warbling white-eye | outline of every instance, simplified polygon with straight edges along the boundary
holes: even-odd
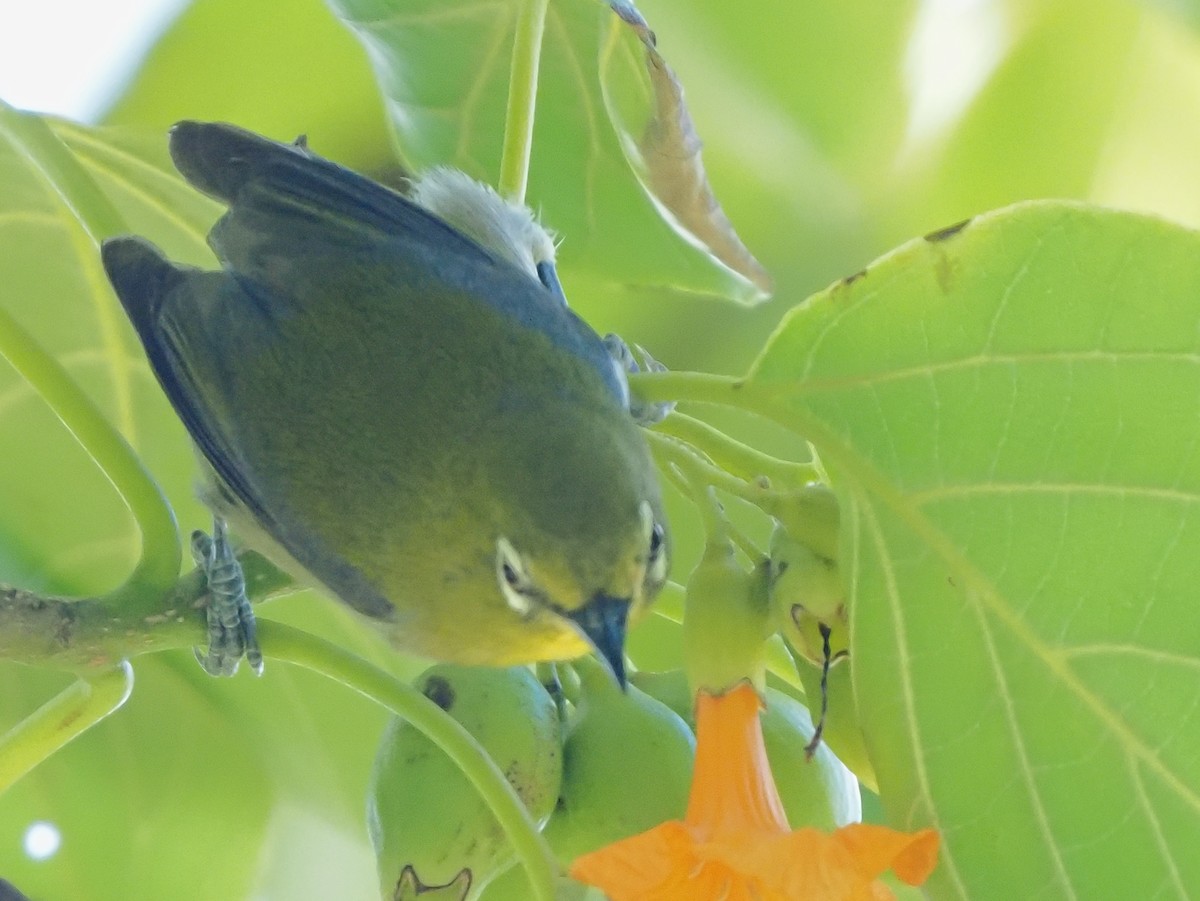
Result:
[[[222,524],[298,578],[323,588],[380,625],[398,649],[447,662],[501,665],[575,657],[595,646],[621,682],[626,618],[651,600],[666,578],[668,545],[655,469],[630,409],[626,376],[595,333],[568,308],[553,265],[553,241],[529,212],[455,170],[432,170],[403,195],[315,155],[303,141],[284,145],[225,124],[185,122],[173,127],[169,145],[176,167],[193,186],[230,207],[208,236],[222,269],[207,271],[173,263],[140,237],[121,237],[103,244],[103,263],[166,394],[193,438],[204,468],[203,498],[217,517],[215,540],[200,539],[197,549],[218,595],[232,560]],[[254,650],[252,619],[212,624],[209,671],[231,671],[244,649]],[[239,594],[234,572],[228,593]]]

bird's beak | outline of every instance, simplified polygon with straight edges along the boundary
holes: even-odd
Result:
[[[577,625],[605,662],[622,689],[626,687],[626,675],[624,661],[624,649],[627,618],[631,604],[629,599],[612,597],[600,592],[579,610],[568,614],[568,618]]]

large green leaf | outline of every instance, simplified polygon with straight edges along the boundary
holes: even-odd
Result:
[[[711,0],[700,3],[660,0],[647,8],[664,53],[682,77],[704,147],[706,167],[738,231],[775,278],[779,297],[797,299],[886,247],[869,199],[873,189],[892,190],[885,173],[903,131],[905,106],[902,63],[914,2],[879,5],[868,0],[818,7],[783,7],[771,0],[749,0],[735,9]],[[106,120],[114,124],[163,127],[182,117],[227,119],[283,139],[307,131],[315,150],[349,164],[372,169],[383,163],[378,90],[361,87],[366,54],[316,0],[288,3],[286,28],[276,28],[281,13],[275,4],[198,0],[163,34]],[[661,289],[630,296],[613,292],[612,281],[627,280],[624,261],[633,233],[625,221],[613,220],[592,237],[591,267],[603,282],[594,301],[581,297],[577,247],[583,238],[545,202],[536,171],[529,199],[563,235],[563,268],[571,301],[618,311],[613,325],[641,340],[652,337],[658,350],[672,343],[678,309],[705,322],[680,349],[687,357],[717,353],[723,366],[742,367],[779,313],[737,320],[738,347],[727,350],[714,336],[730,333],[727,311],[675,300]],[[579,145],[576,110],[564,118],[544,104],[539,110],[535,165],[549,144]],[[420,55],[403,71],[407,80],[435,83],[445,77],[446,58],[434,57],[419,70]],[[461,128],[474,130],[473,117],[493,117],[496,129],[503,122],[499,110],[474,103],[463,109]],[[484,134],[489,154],[499,154],[499,132]],[[668,319],[663,336],[638,331]],[[641,279],[658,285],[668,280],[669,269]],[[471,50],[465,45],[451,48],[452,60]],[[498,64],[506,78],[507,55]]]
[[[186,680],[172,677],[159,660],[138,666],[135,693],[124,708],[39,767],[3,796],[0,812],[0,871],[33,898],[155,899],[180,897],[179,886],[189,886],[190,897],[247,897],[257,880],[257,851],[263,840],[274,792],[263,760],[247,754],[245,738],[229,728],[222,706],[188,690]],[[50,696],[57,680],[7,664],[0,671],[0,720],[6,727]],[[36,822],[51,824],[61,836],[61,849],[48,860],[32,859],[21,853],[27,829]]]
[[[566,237],[562,251],[565,263],[586,266],[612,280],[664,285],[752,300],[759,291],[671,226],[637,178],[625,154],[638,143],[652,110],[654,91],[647,75],[644,49],[636,32],[607,7],[592,0],[563,0],[549,5],[542,51],[529,193],[550,226]],[[450,163],[491,184],[498,182],[514,36],[523,1],[511,0],[449,4],[436,0],[328,0],[366,44],[406,157],[418,168]]]
[[[788,181],[804,183],[806,173],[794,171],[798,165],[812,166],[814,161],[796,156],[803,144],[810,144],[816,160],[862,188],[878,184],[903,140],[908,102],[904,81],[904,59],[917,4],[914,0],[846,0],[836,3],[779,3],[772,0],[747,0],[734,6],[719,0],[661,0],[646,8],[690,89],[689,99],[697,113],[719,107],[723,116],[707,115],[711,126],[701,132],[712,145],[741,143],[755,163],[792,168]],[[757,127],[729,127],[739,121],[747,125],[756,120]]]
[[[945,843],[933,885],[936,898],[1184,897],[1200,883],[1200,619],[1195,615],[1200,555],[1200,235],[1160,221],[1047,201],[1018,206],[915,241],[793,311],[751,374],[775,413],[811,439],[837,477],[846,504],[843,557],[853,591],[852,658],[855,691],[886,809],[897,825],[936,825]]]
[[[324,155],[361,168],[390,166],[392,157],[381,100],[362,50],[320,0],[289,0],[285,3],[236,0],[194,0],[155,43],[126,87],[103,118],[107,124],[156,128],[161,131],[180,119],[209,119],[229,121],[285,141],[306,133]]]
[[[909,150],[887,195],[880,198],[887,216],[895,221],[888,238],[895,241],[983,211],[1028,199],[1057,198],[1090,199],[1096,170],[1105,161],[1115,113],[1120,109],[1132,78],[1140,72],[1134,48],[1147,38],[1145,12],[1132,3],[1067,0],[1034,5],[1016,0],[1008,5],[1010,48],[970,105],[943,137]]]

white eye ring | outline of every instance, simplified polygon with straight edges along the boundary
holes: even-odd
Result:
[[[644,537],[648,546],[656,525],[654,513],[648,501],[643,500],[639,505],[639,514],[642,522]]]
[[[523,617],[530,615],[534,608],[534,601],[530,591],[531,585],[520,556],[507,539],[501,536],[497,541],[496,569],[497,579],[502,595],[510,608]]]

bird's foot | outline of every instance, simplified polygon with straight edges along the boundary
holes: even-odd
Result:
[[[191,545],[193,558],[206,577],[208,586],[207,622],[208,626],[208,650],[203,654],[199,648],[194,649],[196,659],[208,674],[215,676],[233,676],[236,672],[243,655],[255,673],[261,675],[264,663],[256,638],[256,621],[246,593],[243,571],[229,543],[225,522],[215,517],[212,537],[199,530],[193,532]]]
[[[628,374],[666,372],[667,368],[651,356],[645,349],[635,344],[632,349],[616,334],[607,334],[603,340],[605,346],[613,360]],[[664,420],[675,408],[675,402],[644,402],[631,395],[630,402],[630,412],[636,422],[643,426],[652,426]]]

